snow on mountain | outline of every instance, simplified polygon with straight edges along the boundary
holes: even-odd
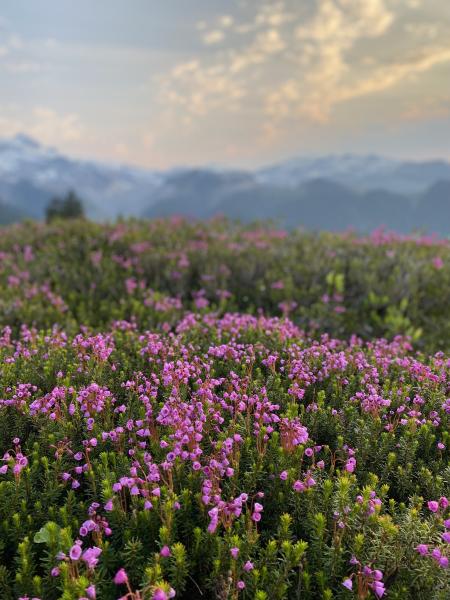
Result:
[[[315,178],[327,178],[362,191],[380,187],[392,192],[403,193],[418,193],[422,192],[437,180],[450,179],[450,164],[444,161],[404,161],[382,157],[377,155],[358,155],[344,154],[307,158],[295,158],[259,169],[256,173],[257,180],[262,183],[275,185],[295,187]]]
[[[450,183],[450,164],[444,161],[403,161],[375,155],[360,156],[350,154],[294,158],[251,171],[207,167],[175,168],[161,172],[68,157],[55,149],[44,146],[23,133],[11,139],[0,140],[0,202],[20,214],[42,219],[50,197],[74,189],[84,201],[87,214],[95,219],[112,219],[118,216],[157,216],[181,213],[202,218],[220,212],[236,218],[261,218],[288,219],[289,224],[304,223],[319,228],[324,218],[324,211],[331,214],[331,222],[337,222],[332,214],[340,214],[344,224],[367,228],[377,221],[396,227],[420,227],[422,222],[417,218],[419,207],[431,202],[429,195],[439,198],[434,203],[447,214],[447,194]],[[411,212],[411,220],[401,217],[404,211]],[[443,182],[439,188],[433,188],[437,182]]]
[[[161,184],[162,175],[155,171],[148,171],[132,167],[68,158],[55,149],[44,146],[24,134],[20,134],[11,139],[0,140],[0,196],[6,202],[13,205],[17,203],[15,192],[19,184],[26,182],[30,186],[38,189],[50,198],[54,195],[74,188],[85,201],[89,214],[94,217],[103,217],[112,218],[120,214],[138,214],[143,207],[148,205],[152,190]]]

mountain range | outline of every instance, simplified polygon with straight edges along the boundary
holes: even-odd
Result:
[[[127,166],[104,164],[95,161],[72,159],[52,148],[45,147],[26,135],[20,134],[13,138],[0,140],[0,198],[3,203],[12,207],[23,216],[40,219],[44,217],[46,205],[53,196],[64,193],[71,189],[75,190],[83,198],[88,216],[97,219],[107,219],[116,218],[119,214],[138,215],[148,203],[152,192],[163,180],[162,174]]]
[[[11,139],[0,140],[0,222],[7,223],[28,217],[42,220],[48,202],[55,195],[74,189],[83,200],[89,217],[100,220],[113,219],[119,216],[159,217],[177,214],[195,218],[208,218],[218,214],[245,221],[269,219],[286,228],[303,227],[307,229],[340,231],[352,228],[365,233],[381,226],[400,232],[416,230],[450,236],[450,163],[443,161],[404,161],[373,155],[364,156],[344,154],[319,157],[299,157],[255,170],[234,170],[209,167],[173,169],[164,172],[69,158],[56,150],[42,145],[28,136],[21,134]]]

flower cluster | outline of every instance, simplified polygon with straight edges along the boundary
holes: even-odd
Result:
[[[34,324],[40,328],[50,328],[56,323],[77,335],[72,340],[84,360],[112,361],[113,348],[106,332],[112,322],[136,320],[143,328],[170,326],[186,311],[237,311],[254,313],[258,310],[291,318],[308,330],[346,337],[355,334],[370,338],[407,334],[431,351],[448,348],[450,327],[447,316],[447,299],[450,294],[450,244],[435,237],[401,236],[382,231],[361,238],[351,234],[338,235],[277,231],[265,226],[245,227],[219,220],[207,223],[194,223],[177,219],[169,221],[131,222],[101,225],[85,221],[53,224],[23,224],[3,230],[0,239],[0,325],[16,327],[21,323]],[[387,399],[372,397],[371,389],[360,389],[369,410],[375,410],[378,402]],[[96,328],[89,335],[78,329],[76,325]]]
[[[314,341],[288,320],[258,316],[204,313],[186,315],[169,331],[143,331],[122,321],[103,334],[65,335],[59,330],[23,334],[16,338],[6,330],[0,354],[6,367],[1,392],[4,448],[0,484],[3,539],[11,540],[1,559],[6,566],[14,556],[31,550],[27,511],[34,512],[35,543],[47,543],[52,561],[31,562],[34,576],[49,577],[44,596],[51,598],[64,591],[91,599],[95,594],[114,599],[118,586],[125,586],[122,597],[130,599],[192,595],[198,587],[209,595],[251,598],[258,594],[287,597],[298,584],[305,598],[315,598],[320,586],[357,590],[360,598],[405,588],[418,553],[432,560],[420,562],[429,574],[413,583],[418,593],[444,581],[448,558],[448,490],[442,474],[448,461],[449,415],[444,405],[449,384],[447,363],[440,354],[427,358],[412,353],[408,340],[363,342],[355,337],[347,342],[326,336]],[[106,359],[87,360],[79,345],[95,339],[112,350]],[[33,577],[16,592],[43,595]],[[344,554],[356,554],[353,574],[342,567]],[[315,571],[322,570],[325,584],[310,578]],[[375,402],[367,411],[366,394],[368,389]],[[398,555],[399,542],[412,550]],[[11,440],[10,422],[18,434]],[[294,576],[300,563],[300,585]],[[439,500],[428,498],[432,488]],[[49,510],[35,509],[41,501]],[[17,515],[11,522],[5,517],[12,512]]]

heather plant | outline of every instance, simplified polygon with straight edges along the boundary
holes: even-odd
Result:
[[[421,237],[401,237],[378,231],[369,237],[285,233],[262,226],[245,227],[219,220],[206,224],[182,221],[122,222],[106,225],[75,221],[46,224],[28,223],[6,229],[0,239],[0,594],[1,600],[164,600],[170,598],[233,600],[379,598],[445,600],[450,597],[449,359],[446,354],[450,330],[447,303],[450,292],[449,246],[447,241]]]
[[[234,313],[190,312],[158,331],[138,328],[135,322],[117,321],[103,333],[83,325],[76,333],[22,326],[17,335],[5,326],[0,337],[1,378],[0,395],[0,585],[1,598],[99,599],[229,598],[234,599],[423,598],[443,600],[449,597],[450,509],[448,360],[441,352],[430,356],[418,354],[406,337],[365,342],[354,335],[347,342],[327,335],[316,338],[304,333],[290,319]]]
[[[324,332],[343,338],[356,334],[365,339],[406,335],[411,337],[416,347],[431,352],[448,349],[450,322],[447,305],[450,294],[450,249],[447,241],[428,237],[401,237],[381,232],[364,238],[353,235],[313,234],[301,232],[286,233],[263,226],[245,227],[219,220],[205,224],[174,220],[170,221],[130,221],[104,225],[81,221],[23,224],[4,230],[0,239],[0,325],[10,325],[16,333],[23,322],[43,329],[58,324],[70,333],[77,333],[80,324],[100,330],[108,329],[114,320],[134,321],[142,329],[173,325],[186,310],[257,313],[261,308],[268,315],[287,316],[301,328],[319,335]]]

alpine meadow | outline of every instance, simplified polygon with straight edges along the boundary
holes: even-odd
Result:
[[[437,0],[0,0],[0,600],[450,600],[450,1]]]

